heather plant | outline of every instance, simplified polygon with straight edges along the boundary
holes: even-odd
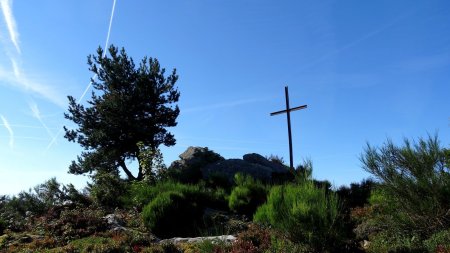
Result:
[[[450,229],[446,229],[436,233],[431,236],[426,240],[424,241],[424,245],[429,252],[450,252]]]
[[[128,247],[121,245],[117,242],[111,238],[96,237],[95,236],[74,240],[69,245],[77,250],[76,252],[86,253],[95,252],[127,252]]]
[[[367,249],[367,252],[372,253],[383,253],[387,252],[398,253],[422,253],[428,251],[422,246],[422,241],[419,236],[408,233],[404,233],[398,232],[394,233],[391,231],[383,231],[370,238],[370,243]]]
[[[65,240],[70,240],[89,236],[106,230],[108,226],[107,221],[102,217],[106,216],[104,211],[97,209],[86,208],[65,209],[59,210],[54,210],[44,217],[44,230],[47,235],[57,238],[62,238]]]

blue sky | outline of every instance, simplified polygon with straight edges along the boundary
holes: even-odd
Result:
[[[420,1],[407,0],[391,1],[311,1],[223,0],[117,1],[112,13],[114,0],[76,1],[58,1],[50,0],[28,1],[0,0],[0,194],[14,194],[54,177],[64,183],[72,183],[81,189],[88,177],[67,175],[68,166],[82,148],[62,138],[61,126],[74,126],[62,117],[67,108],[67,94],[80,99],[92,76],[86,63],[87,55],[94,53],[98,46],[104,47],[110,29],[109,43],[122,47],[137,61],[144,56],[156,57],[168,71],[176,67],[181,79],[177,82],[181,94],[179,124],[172,131],[177,139],[177,146],[162,149],[167,165],[189,146],[206,146],[227,158],[239,158],[246,153],[275,154],[289,160],[286,119],[284,115],[270,117],[269,113],[284,108],[284,86],[288,84],[291,106],[308,105],[307,109],[292,113],[294,163],[298,164],[307,157],[314,163],[314,176],[319,179],[327,179],[337,186],[359,181],[368,176],[362,169],[358,158],[366,144],[381,145],[388,137],[398,144],[404,137],[415,138],[438,132],[442,146],[450,147],[450,2],[444,0]]]

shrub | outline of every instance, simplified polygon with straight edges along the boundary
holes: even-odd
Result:
[[[233,252],[242,252],[241,247],[251,249],[255,252],[264,252],[269,249],[271,242],[271,234],[269,229],[254,224],[249,226],[248,230],[242,232],[237,235],[237,240],[233,247]]]
[[[370,242],[369,246],[367,250],[370,253],[383,253],[387,252],[398,253],[421,253],[426,252],[426,249],[422,246],[422,242],[419,236],[415,235],[407,234],[403,234],[400,232],[395,233],[384,231],[370,238]]]
[[[256,210],[256,208],[262,204],[266,201],[267,192],[266,188],[263,184],[258,181],[255,181],[252,177],[248,175],[244,175],[238,172],[235,176],[235,182],[237,186],[233,189],[229,198],[229,208],[233,211],[239,213],[244,214],[250,217],[253,215]]]
[[[218,189],[216,188],[220,188],[224,189],[229,192],[231,189],[233,185],[230,181],[226,175],[226,174],[218,172],[212,172],[208,177],[206,180],[206,185],[211,188]]]
[[[3,235],[4,230],[7,228],[7,224],[5,220],[0,217],[0,235]]]
[[[310,245],[319,250],[329,249],[337,246],[340,230],[337,221],[339,217],[339,202],[337,196],[333,193],[326,194],[326,189],[315,187],[313,181],[306,181],[297,185],[292,184],[272,187],[268,197],[267,203],[258,208],[253,218],[257,222],[269,224],[275,228],[287,232],[292,240],[297,243],[305,243]]]
[[[179,253],[183,252],[181,251],[172,243],[164,243],[160,244],[154,244],[149,247],[144,248],[139,252],[145,253]],[[138,252],[140,251],[136,251]]]
[[[192,236],[196,234],[196,228],[199,222],[203,210],[197,203],[186,198],[182,193],[170,191],[168,192],[163,192],[151,201],[143,210],[142,216],[145,224],[150,228],[153,233],[160,237],[165,238],[176,236]]]
[[[71,246],[77,250],[76,252],[86,253],[95,252],[102,252],[109,253],[118,252],[116,253],[122,252],[126,252],[124,247],[120,245],[112,239],[111,238],[95,237],[86,237],[88,238],[84,238],[73,241],[68,245]]]
[[[149,184],[144,182],[136,182],[131,185],[129,192],[132,204],[133,205],[139,208],[141,208],[150,202],[162,193],[167,192],[178,192],[189,198],[190,200],[203,203],[204,202],[208,202],[211,196],[199,185],[192,185],[184,184],[172,181],[166,181],[164,182],[159,182],[154,185]]]
[[[146,147],[143,142],[138,142],[137,144],[139,151],[138,158],[139,164],[142,170],[142,173],[144,176],[143,180],[149,183],[154,183],[158,180],[164,179],[167,168],[163,160],[163,156],[159,148]]]
[[[416,142],[411,142],[405,138],[403,147],[395,146],[389,139],[382,148],[376,148],[368,145],[361,157],[364,169],[376,177],[381,183],[379,187],[383,192],[385,200],[392,204],[398,217],[404,218],[392,224],[396,226],[400,226],[408,230],[412,234],[418,234],[425,239],[434,233],[450,226],[450,214],[448,211],[450,207],[450,177],[448,164],[448,155],[445,150],[441,148],[437,137],[429,137],[427,140],[421,138]]]
[[[426,248],[429,252],[438,252],[436,253],[450,252],[450,229],[448,229],[436,233],[431,236],[431,237],[424,241],[424,244]]]
[[[375,187],[376,183],[370,179],[366,179],[359,183],[350,183],[350,187],[344,186],[340,187],[337,193],[343,204],[347,210],[357,207],[362,207],[367,204],[368,204],[371,191]]]
[[[54,217],[52,214],[45,218],[44,229],[49,236],[58,237],[67,240],[75,239],[91,235],[95,233],[105,231],[108,226],[107,221],[103,218],[105,214],[103,211],[94,209],[78,208],[73,209],[67,209],[56,211],[55,209]]]
[[[292,242],[289,239],[285,238],[281,238],[273,235],[269,249],[264,252],[271,253],[301,253],[310,253],[314,252],[312,248],[310,246],[303,244],[296,244]]]
[[[127,187],[124,181],[120,178],[118,174],[109,173],[105,172],[99,172],[92,177],[94,183],[88,184],[88,188],[91,196],[96,204],[100,206],[115,208],[116,207],[120,207],[123,205],[124,201],[123,197],[125,196],[127,191]]]

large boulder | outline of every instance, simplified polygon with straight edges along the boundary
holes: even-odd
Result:
[[[173,162],[169,167],[169,172],[170,176],[182,182],[189,183],[195,183],[202,178],[201,168],[213,163],[224,160],[224,158],[218,154],[210,150],[206,147],[193,147],[191,146],[184,152],[179,156],[180,159]]]
[[[271,173],[286,173],[286,166],[282,165],[282,164],[270,161],[261,155],[254,153],[250,153],[252,154],[247,154],[243,156],[243,160],[250,163],[254,164],[258,164],[262,166],[267,167],[271,169]]]

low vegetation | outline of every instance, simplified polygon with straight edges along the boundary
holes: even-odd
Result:
[[[410,143],[407,139],[403,146],[397,146],[389,141],[379,149],[368,145],[361,156],[363,168],[374,176],[376,181],[366,180],[336,189],[330,188],[328,181],[317,181],[312,178],[312,163],[308,162],[296,168],[295,175],[283,181],[263,183],[246,174],[237,173],[233,184],[218,184],[213,181],[226,182],[218,176],[200,180],[195,184],[186,184],[169,176],[159,177],[156,173],[152,180],[135,181],[125,180],[114,174],[104,172],[93,175],[92,183],[81,193],[71,185],[62,185],[53,178],[27,191],[14,196],[0,196],[0,251],[13,252],[247,252],[450,252],[450,200],[449,151],[440,147],[436,136]],[[179,243],[158,240],[175,237],[217,236],[232,233],[237,239],[233,242],[226,242],[215,239]]]

